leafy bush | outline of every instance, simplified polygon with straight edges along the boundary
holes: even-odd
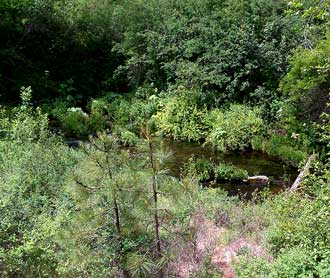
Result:
[[[91,101],[88,106],[89,106],[91,112],[94,113],[98,113],[102,115],[107,115],[109,112],[109,102],[104,98],[99,98],[101,99],[96,99]]]
[[[139,139],[136,134],[124,128],[120,127],[116,127],[114,128],[113,129],[113,135],[114,133],[117,137],[118,135],[118,139],[122,145],[127,146],[135,146],[139,141]]]
[[[330,260],[329,262],[330,251],[329,232],[330,228],[328,219],[330,204],[330,193],[329,186],[330,182],[329,169],[329,165],[323,165],[317,161],[312,167],[310,175],[306,177],[302,186],[304,190],[302,194],[285,192],[272,198],[266,198],[265,202],[257,206],[262,206],[266,209],[264,217],[268,219],[269,226],[265,229],[265,234],[267,242],[267,247],[273,259],[271,261],[266,258],[240,257],[238,263],[235,268],[238,277],[329,277],[329,272]]]
[[[234,264],[234,270],[237,277],[241,278],[262,277],[267,277],[267,275],[270,271],[271,267],[268,261],[263,258],[259,258],[243,256],[240,256],[238,261]]]
[[[40,108],[34,109],[31,102],[32,96],[32,92],[31,87],[21,87],[21,98],[22,102],[21,105],[13,109],[12,113],[7,114],[5,110],[1,111],[2,116],[0,120],[1,130],[2,136],[7,139],[23,143],[28,142],[45,139],[49,136],[48,131],[48,119],[47,115],[42,112]]]
[[[77,138],[86,137],[90,134],[103,130],[106,126],[106,121],[105,117],[101,114],[97,112],[93,112],[89,115],[80,108],[75,108],[71,107],[73,108],[69,108],[65,114],[61,116],[61,122],[64,133],[68,136],[72,136]]]
[[[315,262],[310,256],[309,252],[303,248],[294,248],[290,249],[285,252],[281,253],[279,257],[275,260],[272,266],[271,270],[269,274],[270,277],[289,277],[287,278],[294,277],[315,277],[316,273],[314,266],[315,266]],[[325,278],[327,276],[318,276]]]
[[[318,142],[325,153],[326,160],[330,158],[330,114],[326,113],[323,113],[320,118],[321,118],[322,122],[320,123],[315,124],[315,127],[317,131],[318,138]]]
[[[248,177],[248,173],[247,171],[236,166],[231,164],[222,163],[218,164],[206,159],[198,159],[190,158],[188,162],[184,167],[184,171],[186,175],[191,175],[197,178],[198,181],[203,182],[212,180],[223,181],[223,180],[230,181],[242,181]]]
[[[275,156],[281,159],[288,164],[290,164],[296,167],[307,158],[308,152],[308,147],[306,146],[307,142],[306,138],[300,138],[305,136],[304,135],[292,134],[293,137],[289,138],[288,136],[285,136],[273,134],[268,140],[262,137],[254,137],[252,141],[252,147],[257,150],[261,150],[273,156]]]
[[[316,121],[322,113],[327,110],[327,103],[329,99],[330,78],[329,77],[330,42],[329,38],[318,42],[314,49],[298,49],[292,59],[291,64],[291,68],[287,75],[282,80],[280,86],[281,91],[290,97],[291,103],[294,105],[296,114],[301,118]]]
[[[231,105],[229,109],[225,111],[223,111],[216,109],[210,112],[208,120],[212,125],[211,130],[207,138],[207,143],[210,143],[218,149],[222,151],[244,150],[248,148],[252,145],[252,141],[254,137],[263,133],[263,120],[259,116],[259,111],[256,109],[251,109],[245,106],[239,105]]]
[[[89,134],[99,132],[105,130],[105,129],[107,125],[105,116],[98,112],[92,111],[91,114],[88,115],[88,119],[87,124]]]
[[[324,259],[329,258],[330,251],[329,232],[329,222],[327,221],[327,217],[330,208],[329,203],[329,191],[326,187],[320,191],[313,203],[307,200],[303,200],[300,205],[295,205],[297,210],[300,206],[300,211],[298,217],[294,218],[286,213],[280,219],[279,227],[274,229],[274,233],[269,233],[269,241],[276,243],[275,245],[278,249],[285,245],[286,248],[298,245],[299,246],[303,246],[308,249],[311,255],[316,259]],[[284,216],[288,216],[286,220],[284,220]],[[299,213],[296,210],[294,214]],[[285,208],[288,209],[287,205]],[[327,182],[329,182],[328,178]]]
[[[207,120],[207,110],[206,106],[200,106],[197,99],[199,93],[197,92],[187,90],[183,87],[179,87],[175,94],[161,100],[160,105],[160,110],[153,118],[154,121],[159,134],[172,137],[176,140],[199,141],[206,137],[209,128]]]
[[[52,118],[56,120],[59,120],[62,115],[65,114],[68,109],[69,108],[75,106],[65,99],[59,98],[58,97],[55,101],[53,100],[52,102],[48,102],[42,105],[42,110],[46,113]]]
[[[237,181],[242,181],[248,177],[248,172],[245,170],[231,164],[228,164],[222,163],[218,165],[214,168],[215,176],[215,178],[218,180]]]
[[[269,248],[274,256],[274,262],[269,265],[271,267],[267,271],[265,277],[313,277],[311,276],[327,277],[329,266],[330,245],[329,240],[329,230],[330,230],[328,218],[330,205],[329,202],[330,198],[329,183],[330,179],[329,175],[328,166],[316,163],[311,172],[317,171],[305,179],[304,183],[305,193],[301,195],[284,193],[278,196],[266,200],[264,204],[267,208],[268,217],[270,217],[271,221],[266,233]]]
[[[260,277],[274,277],[293,278],[297,277],[304,278],[313,277],[316,275],[324,278],[328,276],[321,274],[328,274],[327,268],[322,269],[322,271],[317,271],[315,267],[318,264],[310,258],[308,251],[300,248],[293,248],[281,253],[275,260],[271,262],[264,258],[257,258],[245,256],[240,256],[238,261],[235,265],[235,272],[237,276],[241,278]]]
[[[31,96],[31,88],[22,89],[23,104],[16,109],[12,118],[1,118],[1,126],[5,132],[4,136],[0,142],[0,170],[3,174],[0,178],[0,192],[1,196],[0,203],[1,210],[0,233],[0,276],[4,277],[27,276],[33,277],[58,275],[56,271],[58,260],[56,252],[56,244],[54,240],[54,235],[59,228],[54,218],[60,209],[62,202],[65,198],[62,193],[66,175],[76,162],[76,157],[69,148],[62,143],[60,139],[49,132],[47,124],[47,118],[38,108],[34,109],[30,104]]]
[[[210,160],[204,159],[198,159],[190,158],[188,162],[184,165],[184,171],[185,175],[188,175],[196,177],[198,181],[202,182],[207,181],[209,181],[214,178],[214,165]]]
[[[76,136],[74,137],[86,136],[88,133],[88,128],[87,124],[88,120],[88,115],[84,112],[83,112],[81,108],[69,108],[65,114],[61,117],[61,121],[64,131],[67,136]]]
[[[128,58],[126,63],[121,69],[128,71],[128,76],[132,84],[142,84],[151,80],[164,87],[169,82],[173,84],[178,81],[189,88],[202,88],[205,92],[212,91],[213,99],[220,103],[224,100],[237,101],[249,100],[263,102],[276,90],[280,79],[287,68],[289,51],[296,46],[299,36],[297,20],[287,16],[284,12],[286,5],[285,1],[246,0],[238,2],[233,0],[217,1],[206,0],[170,2],[145,0],[129,4],[129,12],[121,10],[124,23],[127,28],[125,37],[117,46]],[[256,96],[251,96],[256,89],[263,92]]]
[[[118,98],[113,101],[110,105],[109,109],[114,125],[123,127],[134,133],[138,133],[143,125],[156,113],[158,106],[158,98],[156,95],[152,95],[146,99],[140,99],[135,97],[129,98]]]

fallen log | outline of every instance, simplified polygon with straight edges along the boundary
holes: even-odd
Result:
[[[310,156],[309,157],[304,167],[300,173],[299,174],[292,186],[290,188],[290,192],[292,192],[298,189],[301,183],[303,182],[304,178],[308,173],[310,166],[312,162],[316,157],[314,154]]]
[[[269,183],[269,178],[266,176],[251,176],[253,177],[248,177],[248,179],[246,181],[248,184],[257,186],[260,185],[265,186],[263,185],[268,185]]]

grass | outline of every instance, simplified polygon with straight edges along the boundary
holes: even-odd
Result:
[[[215,181],[219,182],[224,181],[242,181],[248,177],[248,173],[247,171],[236,166],[232,164],[222,163],[216,164],[208,160],[202,159],[197,159],[195,160],[191,159],[185,166],[185,173],[187,174],[194,175],[201,182]]]
[[[300,142],[295,142],[291,139],[287,137],[283,136],[276,135],[272,135],[268,140],[262,137],[254,137],[252,144],[253,149],[258,150],[265,152],[270,155],[275,156],[279,158],[287,164],[297,167],[307,158],[308,154],[308,150],[306,146]]]

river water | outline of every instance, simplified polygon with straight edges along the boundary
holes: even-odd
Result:
[[[258,151],[234,152],[226,153],[218,152],[210,146],[204,146],[198,143],[194,143],[175,141],[168,139],[155,138],[155,143],[162,146],[172,152],[173,155],[166,165],[172,175],[179,178],[182,171],[183,165],[187,162],[190,157],[201,158],[210,160],[216,163],[230,163],[248,171],[249,176],[260,175],[264,175],[269,177],[271,182],[270,183],[269,188],[272,192],[276,193],[290,186],[294,181],[298,174],[297,169],[287,165],[278,159]],[[247,195],[249,196],[255,191],[263,188],[243,183],[236,184],[234,183],[223,183],[214,185],[213,186],[221,187],[228,191],[230,195]]]
[[[249,176],[264,175],[270,178],[270,183],[267,187],[274,193],[277,193],[291,186],[298,175],[298,170],[291,166],[285,165],[282,161],[275,157],[270,156],[265,153],[258,151],[233,152],[225,153],[219,152],[210,146],[204,146],[199,143],[175,141],[170,139],[157,137],[152,140],[156,146],[160,146],[172,153],[171,157],[166,163],[165,167],[169,169],[169,174],[179,179],[182,173],[184,164],[188,162],[190,157],[207,159],[215,163],[230,163],[248,171]],[[264,187],[259,187],[243,183],[237,183],[232,182],[228,183],[224,183],[212,184],[213,187],[220,187],[226,190],[231,195],[240,195],[244,197],[251,197],[253,192],[263,189]],[[77,147],[80,141],[76,140],[69,140],[67,141],[70,146]],[[205,186],[210,186],[210,184],[205,184]],[[131,150],[136,151],[134,147]]]

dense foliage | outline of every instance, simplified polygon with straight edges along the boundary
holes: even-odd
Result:
[[[202,159],[198,159],[194,160],[192,157],[186,164],[184,168],[185,174],[194,176],[198,181],[203,182],[207,182],[214,181],[212,182],[223,181],[230,181],[242,182],[249,176],[247,171],[236,166],[231,164],[223,163],[216,164],[208,160]]]
[[[212,126],[211,131],[207,138],[207,142],[209,142],[222,151],[239,150],[243,150],[251,146],[252,140],[255,136],[263,134],[263,121],[260,116],[257,109],[252,110],[247,107],[239,105],[231,105],[228,111],[223,112],[218,110],[211,111],[210,118],[210,122],[212,122]]]
[[[29,103],[31,90],[28,88],[22,91],[23,103],[11,117],[2,118],[1,126],[3,131],[0,147],[1,151],[1,174],[0,186],[1,196],[0,249],[1,275],[6,277],[21,276],[46,276],[53,275],[56,267],[57,256],[54,252],[56,247],[54,237],[57,227],[53,220],[61,209],[61,203],[66,197],[63,192],[66,174],[76,164],[76,156],[60,140],[48,131],[47,117],[38,110],[33,110]]]
[[[330,36],[330,3],[323,0],[120,0],[0,0],[0,124],[0,277],[233,277],[330,277],[329,223],[330,207]],[[301,168],[312,153],[315,158],[296,192],[275,190],[267,185],[249,196],[232,196],[219,187],[253,187],[248,178],[250,172],[222,159],[209,160],[206,153],[183,161],[183,168],[176,164],[178,175],[174,177],[168,167],[176,153],[169,152],[161,142],[162,137],[202,146],[224,158],[229,153],[239,156],[256,152],[270,159],[279,159],[284,173],[287,166]]]
[[[82,97],[91,96],[113,91],[122,93],[143,84],[152,82],[162,89],[167,87],[168,82],[181,84],[190,88],[195,87],[214,92],[214,98],[217,102],[248,99],[254,102],[260,102],[266,97],[274,98],[273,92],[288,66],[288,52],[297,45],[299,34],[295,31],[298,27],[297,20],[285,14],[285,1],[265,1],[259,0],[238,2],[230,0],[220,2],[207,0],[164,1],[160,0],[149,1],[108,1],[98,2],[94,0],[80,1],[24,1],[2,1],[0,13],[5,20],[1,20],[2,47],[1,94],[11,101],[21,85],[30,84],[38,94],[38,99],[53,96],[66,98],[72,96],[79,102],[83,101]]]
[[[269,243],[275,260],[271,262],[268,260],[253,259],[245,257],[236,268],[240,278],[241,277],[329,277],[329,223],[328,219],[329,211],[329,171],[328,166],[317,163],[313,168],[313,172],[304,183],[305,194],[301,195],[292,195],[287,194],[278,196],[273,199],[267,201],[262,205],[267,206],[270,217],[273,221],[266,234]]]

